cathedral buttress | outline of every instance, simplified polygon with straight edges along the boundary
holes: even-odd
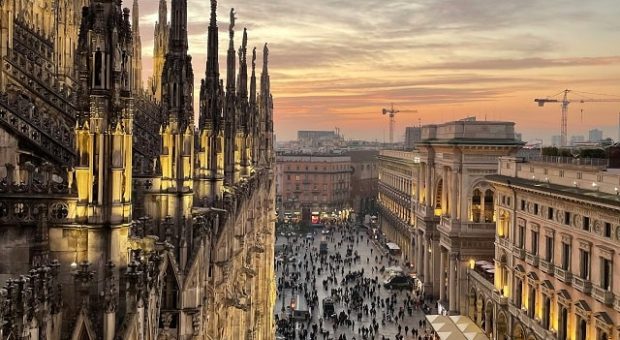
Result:
[[[77,94],[76,153],[79,157],[76,162],[75,172],[78,195],[76,210],[76,222],[85,228],[86,250],[78,255],[77,250],[75,262],[88,261],[98,277],[95,282],[103,282],[104,268],[108,261],[115,265],[116,275],[126,267],[129,229],[132,218],[132,152],[133,98],[131,90],[132,60],[132,34],[128,8],[121,10],[120,3],[93,1],[89,7],[84,7],[80,28],[77,52],[78,89]]]
[[[196,173],[196,198],[200,205],[206,205],[221,200],[224,176],[224,127],[222,113],[223,108],[222,95],[223,87],[220,80],[218,57],[218,49],[217,4],[217,0],[211,0],[211,6],[210,23],[208,29],[208,46],[205,79],[201,80],[199,125],[200,133],[198,159],[198,167]]]
[[[158,198],[160,208],[155,213],[154,219],[161,220],[170,215],[174,228],[174,235],[173,245],[178,248],[180,243],[184,242],[186,236],[184,231],[188,230],[191,222],[193,201],[194,149],[193,72],[191,58],[188,54],[187,21],[187,0],[172,0],[171,5],[171,20],[168,45],[169,49],[165,59],[162,76],[162,89],[163,125],[161,130],[162,140],[162,153],[160,160],[162,171],[161,192]],[[186,258],[186,254],[178,254],[180,258]]]

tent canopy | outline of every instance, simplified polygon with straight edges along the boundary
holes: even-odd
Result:
[[[426,315],[426,319],[437,334],[441,340],[490,340],[484,333],[469,317],[460,315],[456,316],[430,315]]]

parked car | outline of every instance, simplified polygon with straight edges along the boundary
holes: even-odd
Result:
[[[396,275],[392,276],[384,282],[384,287],[388,289],[409,289],[409,290],[413,289],[414,284],[413,280],[410,276],[404,275]]]

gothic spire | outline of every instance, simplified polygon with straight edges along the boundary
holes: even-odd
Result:
[[[133,4],[132,13],[132,32],[133,64],[132,87],[132,91],[137,92],[142,91],[142,77],[141,40],[139,28],[139,9],[138,0],[134,0]]]
[[[218,37],[217,16],[216,12],[217,6],[217,0],[211,0],[211,11],[210,24],[208,30],[208,40],[207,63],[206,73],[207,83],[212,83],[217,84],[219,80],[218,45]]]
[[[261,92],[266,95],[270,95],[270,83],[268,71],[268,58],[269,52],[268,48],[267,43],[265,43],[263,53],[263,67],[261,77]]]
[[[252,59],[252,66],[250,84],[250,105],[256,104],[256,77],[255,73],[256,65],[256,47],[253,48]]]
[[[229,45],[227,63],[227,86],[226,88],[227,92],[235,92],[235,68],[236,60],[234,44],[234,38],[235,14],[233,7],[230,12],[229,40]]]
[[[132,31],[135,35],[139,36],[139,9],[138,0],[134,0],[133,2],[132,13]]]
[[[247,30],[248,29],[244,28],[242,42],[242,44],[239,50],[239,62],[240,66],[239,75],[239,96],[247,102]]]
[[[166,25],[167,21],[167,5],[166,0],[160,0],[159,5],[159,12],[158,10],[159,18],[158,23],[164,25]]]
[[[186,55],[188,49],[187,26],[187,0],[172,0],[171,8],[172,12],[170,35],[170,44],[169,48],[171,53]]]

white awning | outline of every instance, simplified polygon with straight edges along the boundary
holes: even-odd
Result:
[[[480,328],[469,317],[463,316],[426,315],[427,320],[437,335],[442,340],[489,340],[489,339]]]
[[[397,244],[390,242],[385,244],[387,245],[386,246],[391,250],[400,250],[400,248]]]

